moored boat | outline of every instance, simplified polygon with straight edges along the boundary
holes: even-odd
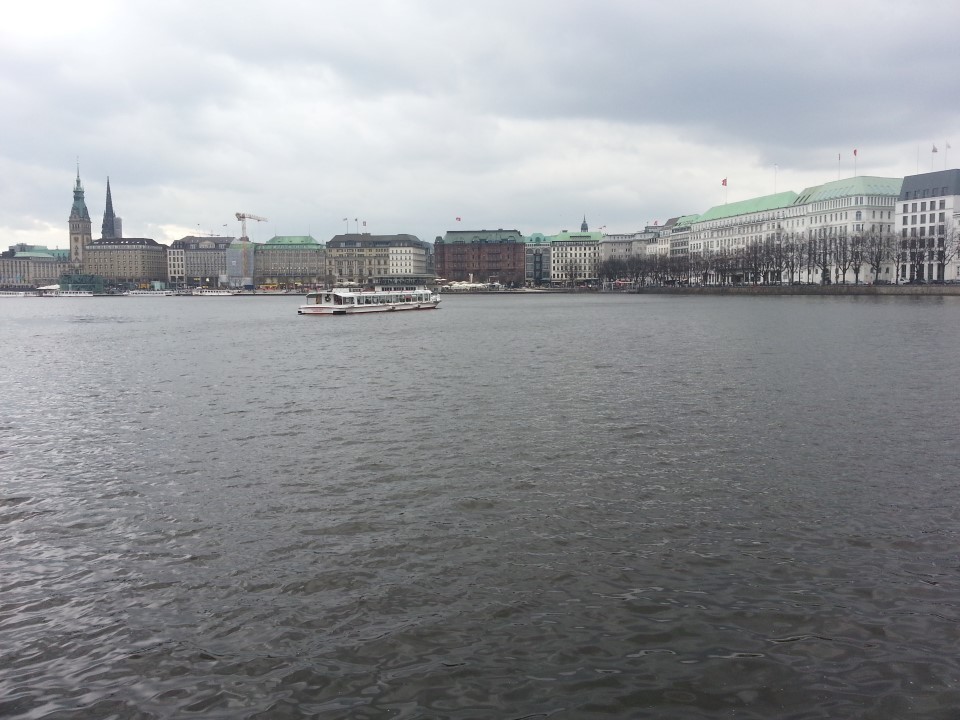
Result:
[[[174,296],[174,290],[146,289],[138,289],[136,290],[130,290],[124,293],[124,295],[134,297],[161,297]]]

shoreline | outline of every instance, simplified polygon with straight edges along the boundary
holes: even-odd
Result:
[[[929,285],[818,285],[805,285],[708,286],[702,287],[644,287],[630,291],[637,294],[713,295],[769,296],[807,295],[812,296],[960,296],[960,284],[940,285],[935,284]]]
[[[819,285],[794,285],[692,286],[686,287],[648,286],[630,290],[601,290],[567,289],[531,290],[516,289],[495,291],[479,290],[469,290],[441,293],[441,296],[458,295],[482,295],[491,296],[514,295],[527,295],[532,296],[562,294],[618,295],[644,294],[657,295],[712,295],[761,296],[794,296],[798,295],[817,296],[960,296],[960,284],[932,285]]]

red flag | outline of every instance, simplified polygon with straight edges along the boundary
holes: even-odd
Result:
[[[854,157],[857,157],[858,152],[857,149],[854,149],[853,152]]]
[[[456,221],[459,222],[461,221],[461,217],[456,217]]]
[[[722,186],[726,187],[727,185],[727,178],[724,178],[722,181]]]

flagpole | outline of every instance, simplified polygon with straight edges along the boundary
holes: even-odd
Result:
[[[841,153],[838,153],[838,180],[840,180],[841,176]]]

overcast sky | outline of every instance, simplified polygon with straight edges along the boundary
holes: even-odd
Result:
[[[373,233],[411,233],[429,241],[449,229],[517,229],[526,234],[578,228],[584,214],[593,230],[632,232],[655,220],[704,211],[715,205],[812,185],[855,174],[853,150],[858,149],[856,174],[894,177],[960,165],[960,4],[955,1],[685,2],[522,0],[342,0],[253,2],[30,1],[5,7],[0,43],[0,248],[20,241],[65,248],[77,158],[96,237],[100,235],[107,175],[125,236],[170,241],[199,232],[240,236],[236,211],[268,217],[247,227],[252,239],[309,234],[323,242],[358,225]]]

